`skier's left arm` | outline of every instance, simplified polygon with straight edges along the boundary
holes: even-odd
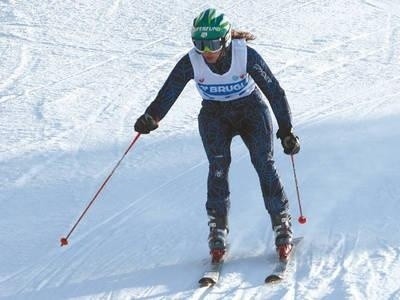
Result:
[[[292,131],[292,118],[290,108],[284,91],[264,60],[255,50],[250,47],[247,47],[248,51],[247,60],[247,71],[267,98],[273,111],[279,127],[277,133],[277,137],[281,139],[282,145],[286,154],[295,154],[299,152],[300,146],[298,138]]]

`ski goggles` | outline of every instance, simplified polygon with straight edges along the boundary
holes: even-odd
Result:
[[[193,43],[197,51],[201,53],[208,52],[213,53],[217,52],[221,50],[223,46],[223,42],[222,39],[219,39],[215,40],[193,40]]]

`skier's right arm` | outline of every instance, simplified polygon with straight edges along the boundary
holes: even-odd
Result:
[[[158,93],[155,99],[147,108],[144,114],[136,120],[135,129],[136,131],[142,133],[148,133],[158,127],[158,122],[162,120],[179,96],[188,82],[194,77],[193,72],[193,68],[188,54],[180,59],[173,69],[162,87]]]

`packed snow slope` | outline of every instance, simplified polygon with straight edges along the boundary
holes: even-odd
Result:
[[[398,216],[400,209],[400,2],[391,0],[366,0],[198,1],[192,0],[78,1],[1,0],[0,5],[0,235],[0,298],[13,299],[400,299],[400,236]],[[258,37],[251,45],[261,53],[285,90],[292,109],[295,130],[302,143],[302,150],[295,158],[304,212],[309,221],[304,226],[294,222],[295,235],[305,237],[287,280],[273,287],[262,284],[274,261],[273,239],[268,216],[264,208],[257,177],[242,141],[238,137],[232,144],[230,234],[231,252],[220,282],[212,289],[197,289],[197,281],[207,264],[207,220],[204,206],[208,165],[197,130],[197,117],[201,100],[191,82],[156,131],[140,138],[70,238],[69,246],[61,248],[58,240],[67,233],[134,137],[134,122],[152,100],[178,59],[191,48],[190,29],[192,18],[209,6],[217,7],[229,16],[235,28],[250,31]],[[291,202],[291,211],[295,220],[299,215],[290,160],[275,141],[276,164]]]

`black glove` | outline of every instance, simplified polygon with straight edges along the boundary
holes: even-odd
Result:
[[[149,132],[158,128],[158,123],[154,120],[152,116],[146,113],[144,114],[138,118],[134,126],[135,131],[142,134],[146,134],[151,133]]]
[[[285,154],[292,155],[297,154],[300,150],[300,142],[298,136],[294,135],[291,129],[282,129],[280,128],[277,132],[277,138],[281,139],[281,143]]]

